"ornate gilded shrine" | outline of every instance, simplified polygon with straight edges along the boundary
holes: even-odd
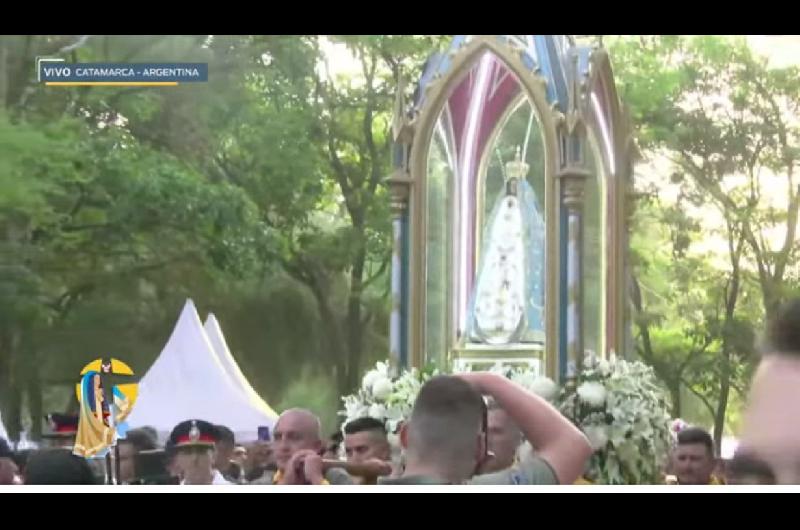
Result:
[[[396,366],[492,364],[498,361],[527,364],[552,377],[560,379],[579,366],[584,351],[625,354],[628,331],[625,202],[631,171],[631,144],[628,125],[616,92],[608,56],[603,49],[578,46],[567,36],[457,36],[446,53],[431,56],[409,106],[399,98],[395,112],[395,172],[390,179],[395,242],[392,269],[393,309],[390,334],[391,356]]]

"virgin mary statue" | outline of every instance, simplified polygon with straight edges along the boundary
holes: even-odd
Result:
[[[516,160],[506,164],[505,185],[496,200],[484,232],[481,256],[468,324],[468,337],[472,341],[494,345],[541,341],[544,336],[543,322],[544,222],[538,207],[534,190],[526,179],[529,167],[521,158],[518,148]]]

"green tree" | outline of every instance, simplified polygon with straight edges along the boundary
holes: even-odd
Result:
[[[797,67],[771,68],[765,59],[753,54],[743,39],[727,37],[681,37],[671,36],[621,40],[613,48],[616,69],[625,100],[631,105],[641,145],[646,149],[662,149],[676,167],[675,180],[688,179],[694,191],[716,206],[741,234],[746,246],[742,264],[748,271],[753,268],[760,287],[765,314],[769,317],[796,287],[786,282],[793,276],[798,248],[797,228],[800,193],[794,173],[800,156],[800,71]]]
[[[349,77],[327,76],[321,36],[189,36],[0,36],[0,184],[4,192],[0,201],[0,309],[4,316],[0,329],[0,403],[12,431],[18,430],[25,394],[36,428],[42,383],[71,385],[71,372],[110,347],[143,374],[158,352],[185,297],[192,296],[200,307],[217,312],[239,361],[261,391],[277,404],[294,374],[302,375],[302,366],[310,363],[328,366],[340,394],[356,385],[361,367],[386,352],[389,233],[388,199],[380,181],[389,173],[389,126],[395,81],[402,70],[413,76],[438,40],[430,37],[376,36],[331,38],[350,49],[362,70]],[[35,82],[34,59],[55,54],[72,61],[208,61],[211,71],[209,84],[166,89],[90,87],[51,89]]]
[[[644,361],[651,365],[670,391],[672,399],[672,413],[676,418],[685,414],[683,389],[690,391],[707,410],[718,446],[728,417],[738,412],[728,410],[732,390],[738,393],[738,402],[745,397],[746,387],[754,362],[754,329],[761,313],[757,286],[746,284],[739,262],[744,244],[740,234],[733,230],[726,231],[730,245],[728,255],[730,268],[715,255],[699,248],[709,235],[697,221],[688,216],[679,199],[676,205],[666,207],[656,202],[640,206],[636,221],[637,232],[632,243],[636,270],[633,293],[634,318],[637,352]]]
[[[130,292],[126,286],[149,280],[151,285],[175,291],[175,277],[179,286],[187,286],[189,278],[216,274],[238,274],[248,269],[253,261],[252,244],[259,235],[256,210],[243,191],[226,182],[210,182],[197,168],[155,145],[140,142],[127,127],[127,117],[108,110],[109,92],[47,89],[33,82],[33,57],[73,38],[3,37],[0,70],[5,106],[0,109],[0,181],[4,192],[0,204],[0,303],[4,316],[0,325],[0,404],[14,436],[21,426],[20,405],[27,391],[35,435],[41,419],[41,372],[63,353],[64,348],[47,347],[41,339],[68,327],[71,311],[88,300],[116,293],[114,307],[136,309],[151,315],[153,305],[126,299]],[[75,47],[61,46],[51,53],[67,53],[73,58],[93,53],[102,39],[87,42],[79,38]],[[64,374],[80,370],[81,360],[96,357],[101,353],[86,351],[69,358]],[[84,333],[92,333],[91,323],[84,321]],[[119,314],[137,320],[130,310]]]
[[[391,36],[349,36],[331,38],[331,42],[344,44],[354,57],[361,71],[359,78],[336,77],[329,71],[317,76],[315,82],[317,127],[322,137],[320,154],[328,186],[334,186],[346,220],[332,238],[328,235],[322,244],[318,233],[306,235],[307,239],[299,241],[286,265],[290,273],[307,284],[317,299],[323,321],[328,323],[329,349],[339,361],[336,372],[338,389],[342,396],[357,387],[364,362],[364,329],[377,314],[365,303],[371,285],[382,278],[385,286],[390,258],[390,218],[387,193],[381,182],[390,173],[391,135],[391,115],[397,83],[403,70],[415,75],[436,42],[434,38]],[[331,272],[348,274],[347,310],[343,323],[332,320],[328,294]],[[322,255],[328,256],[326,266],[319,267]],[[380,314],[387,315],[385,306]]]
[[[658,249],[644,247],[640,250],[634,301],[637,311],[638,349],[671,388],[675,415],[680,414],[680,384],[689,389],[705,405],[714,421],[714,438],[720,443],[732,389],[742,397],[753,363],[754,331],[791,291],[792,261],[797,251],[796,234],[798,194],[793,178],[798,132],[790,116],[798,113],[796,97],[800,82],[796,69],[769,69],[765,61],[753,56],[743,40],[706,37],[643,37],[617,40],[612,48],[623,97],[631,106],[640,144],[651,159],[668,159],[673,173],[652,185],[660,199],[677,194],[677,199],[662,200],[655,209],[666,232],[661,240],[669,241],[670,254],[662,263],[660,272],[646,271],[647,264],[658,261]],[[652,311],[643,300],[641,285],[659,276],[672,304]],[[765,234],[780,229],[784,234],[778,246],[771,244]],[[783,180],[787,191],[783,205],[772,190]],[[717,241],[715,251],[698,253],[696,246]],[[638,224],[635,229],[644,235],[638,244],[644,244],[647,232]],[[645,261],[641,256],[656,256]]]
[[[253,46],[274,46],[266,55],[266,67],[256,70],[243,88],[249,111],[240,113],[232,120],[217,158],[226,176],[243,186],[260,207],[263,220],[281,239],[275,246],[263,249],[266,262],[279,262],[290,275],[308,287],[316,302],[325,340],[326,360],[335,376],[338,391],[344,395],[355,387],[365,363],[365,334],[374,324],[385,332],[387,279],[390,252],[388,196],[381,182],[390,172],[390,125],[395,83],[402,69],[415,75],[437,39],[398,36],[294,37],[281,40],[255,40]],[[330,73],[322,47],[327,41],[346,46],[360,70],[355,76]],[[285,90],[272,90],[277,77]],[[384,352],[367,352],[366,356],[383,355]],[[289,64],[280,61],[289,56],[293,61]]]

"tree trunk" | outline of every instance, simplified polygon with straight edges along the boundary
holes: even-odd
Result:
[[[760,287],[761,287],[766,320],[771,321],[777,314],[780,308],[781,302],[780,296],[776,291],[774,279],[770,277],[764,281],[762,281]]]
[[[714,430],[713,435],[715,446],[715,455],[721,456],[721,443],[724,430],[726,415],[730,392],[732,372],[731,365],[731,345],[729,340],[731,327],[733,323],[734,311],[738,296],[738,267],[734,272],[733,286],[731,294],[727,301],[725,324],[723,328],[722,361],[722,366],[720,372],[720,389],[716,409],[714,413]]]
[[[681,417],[681,385],[679,380],[678,382],[669,385],[669,390],[671,398],[671,414],[673,418],[677,418]]]
[[[6,105],[8,85],[8,70],[9,66],[8,61],[8,45],[7,41],[8,37],[4,36],[0,36],[0,109],[5,109]]]
[[[337,389],[341,395],[346,395],[350,384],[347,371],[348,351],[346,340],[342,332],[342,324],[330,304],[330,291],[324,271],[318,272],[314,262],[297,255],[295,260],[283,263],[285,270],[294,278],[301,282],[309,288],[315,298],[326,341],[322,348],[333,368],[332,372],[336,379]]]
[[[21,408],[22,400],[17,359],[19,344],[19,338],[18,331],[13,328],[0,335],[0,346],[5,354],[2,370],[3,380],[0,380],[0,386],[5,387],[4,397],[5,405],[3,412],[3,423],[11,440],[19,440],[19,434],[22,429],[21,420]]]
[[[37,441],[41,439],[42,431],[42,418],[44,417],[43,404],[43,399],[41,383],[41,376],[38,368],[38,364],[34,363],[34,366],[30,370],[28,382],[28,404],[31,420],[31,426],[30,438]]]
[[[641,348],[637,348],[643,361],[653,369],[656,375],[668,389],[670,393],[672,405],[672,413],[675,418],[680,417],[681,403],[681,398],[680,394],[681,386],[681,371],[674,373],[670,366],[664,363],[658,361],[655,355],[649,330],[649,325],[637,318],[636,325],[639,330]],[[633,307],[638,316],[644,313],[643,303],[640,286],[637,277],[633,274],[631,282],[632,286],[631,291],[631,299]]]
[[[10,406],[11,398],[10,394],[11,384],[10,361],[10,342],[8,333],[4,329],[0,328],[0,417],[5,418],[11,417]]]
[[[720,392],[714,417],[714,431],[713,435],[715,447],[715,454],[721,457],[721,443],[724,430],[726,412],[729,398],[730,386],[730,358],[727,354],[723,362],[726,367],[722,370],[727,372],[722,378],[720,385]]]
[[[640,331],[643,349],[642,354],[648,364],[653,364],[654,357],[653,353],[652,344],[649,332],[649,327],[647,324],[637,320],[636,324]],[[644,311],[640,285],[638,279],[634,274],[631,279],[631,301],[634,309],[637,315],[641,315]]]
[[[9,400],[7,410],[8,415],[3,417],[3,421],[7,431],[10,440],[19,440],[22,429],[21,415],[22,401],[22,395],[20,387],[13,378],[9,388]]]
[[[349,385],[346,362],[347,362],[347,352],[341,330],[341,325],[335,313],[330,306],[329,300],[312,288],[315,294],[316,299],[320,316],[327,341],[322,350],[327,350],[329,358],[333,360],[334,370],[336,380],[337,388],[341,395],[346,395],[346,393],[342,393]]]
[[[348,349],[346,387],[339,390],[346,390],[340,395],[347,395],[358,387],[363,349],[363,338],[364,332],[361,315],[363,288],[363,275],[366,257],[363,241],[361,247],[356,254],[350,276],[350,293],[348,299],[347,326]]]
[[[737,242],[734,236],[733,225],[728,220],[728,235],[729,253],[731,265],[731,272],[730,283],[726,286],[725,295],[725,313],[722,331],[722,364],[720,372],[720,391],[714,416],[714,437],[716,455],[721,456],[721,443],[724,430],[725,418],[729,398],[732,373],[731,364],[731,351],[733,347],[731,340],[735,324],[735,314],[740,288],[740,278],[741,274],[740,265],[741,250],[744,243],[744,235],[741,231]]]

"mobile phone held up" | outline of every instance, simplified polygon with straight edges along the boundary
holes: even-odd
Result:
[[[265,426],[259,426],[257,430],[258,440],[261,441],[271,441],[271,435],[269,427]]]

